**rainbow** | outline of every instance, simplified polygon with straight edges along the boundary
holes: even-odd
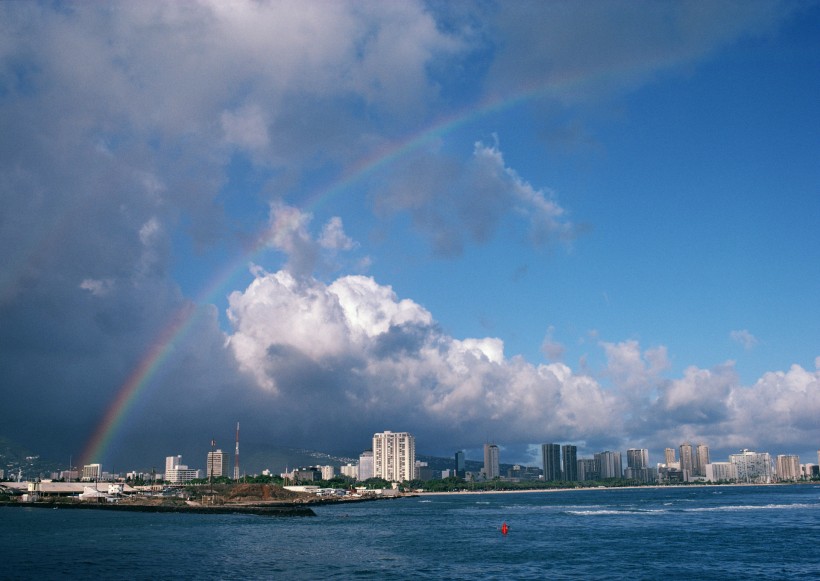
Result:
[[[101,422],[86,445],[82,458],[84,464],[100,461],[111,446],[117,433],[141,392],[154,376],[173,350],[173,345],[181,341],[191,328],[198,311],[195,305],[213,302],[219,292],[239,270],[246,268],[256,255],[266,248],[270,230],[265,230],[250,249],[241,254],[218,273],[193,303],[187,303],[176,314],[169,325],[161,332],[122,385],[118,389]],[[579,84],[588,79],[588,74],[585,78],[570,79],[518,93],[508,98],[494,97],[437,120],[423,129],[369,156],[363,157],[327,187],[319,189],[303,203],[303,210],[313,211],[356,182],[431,142],[480,117],[512,108],[533,98],[547,94],[553,90]]]

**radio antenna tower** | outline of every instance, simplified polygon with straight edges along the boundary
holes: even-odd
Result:
[[[234,480],[238,481],[240,477],[239,458],[239,422],[237,422],[236,433],[235,457],[234,470]]]

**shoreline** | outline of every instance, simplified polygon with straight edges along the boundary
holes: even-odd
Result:
[[[654,489],[687,488],[695,489],[704,488],[713,488],[771,486],[785,486],[811,484],[812,482],[801,483],[788,482],[786,483],[747,483],[713,484],[681,484],[659,485],[583,487],[553,488],[538,488],[514,490],[470,490],[448,491],[417,491],[413,494],[420,496],[465,495],[535,493],[572,492],[581,491],[600,491]]]
[[[272,505],[268,506],[258,505],[248,505],[194,506],[187,505],[183,506],[155,505],[139,504],[91,503],[9,502],[0,502],[0,508],[9,507],[48,509],[87,510],[103,510],[125,512],[163,513],[221,514],[249,514],[263,516],[316,516],[315,512],[308,506],[302,505]]]

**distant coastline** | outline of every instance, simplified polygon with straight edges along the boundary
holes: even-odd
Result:
[[[608,486],[586,487],[546,488],[539,488],[504,490],[467,490],[445,491],[417,491],[413,494],[420,496],[463,495],[537,493],[547,493],[577,491],[637,490],[650,489],[688,488],[692,489],[709,488],[722,488],[771,486],[820,485],[820,483],[812,481],[801,482],[757,483],[693,484],[649,485],[629,486]]]

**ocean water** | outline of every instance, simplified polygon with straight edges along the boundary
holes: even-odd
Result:
[[[109,579],[548,579],[820,579],[820,485],[605,489],[530,493],[438,495],[316,508],[317,517],[269,517],[240,515],[159,514],[17,508],[0,508],[0,579],[62,578]],[[510,532],[503,536],[499,528],[506,521]]]

